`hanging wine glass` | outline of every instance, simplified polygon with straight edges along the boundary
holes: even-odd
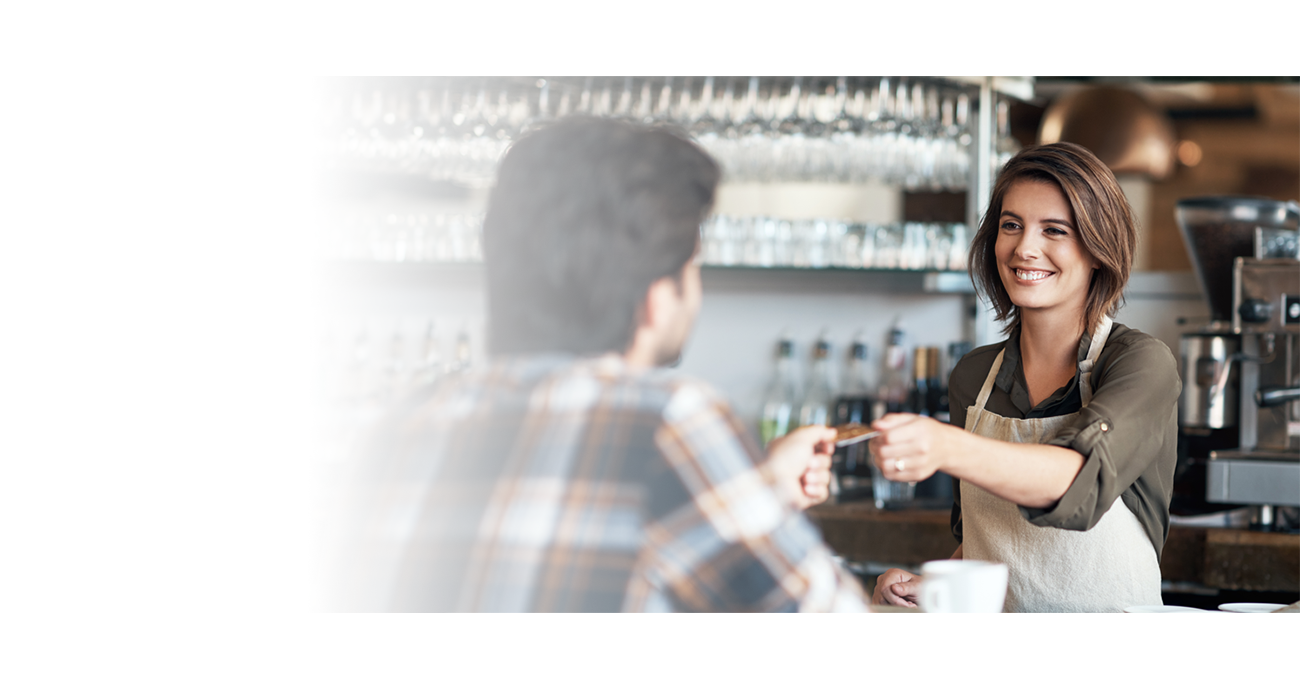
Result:
[[[580,114],[595,114],[595,106],[593,100],[593,87],[594,79],[588,76],[584,81],[584,85],[580,95],[576,111]]]
[[[614,100],[611,83],[613,79],[611,78],[606,80],[605,84],[596,96],[596,102],[592,109],[591,113],[595,116],[600,117],[614,117]]]
[[[669,121],[689,131],[690,119],[692,113],[693,81],[692,76],[686,76],[681,87],[678,91],[677,104],[670,108]]]
[[[570,86],[565,86],[562,91],[556,109],[555,116],[556,120],[565,118],[574,112],[574,105],[573,88]]]
[[[805,143],[804,173],[807,179],[825,181],[832,178],[832,160],[829,147],[830,124],[836,118],[834,86],[828,84],[822,90],[816,79],[811,79],[804,109],[804,118],[808,126],[807,136]]]
[[[660,126],[669,124],[673,122],[673,77],[665,77],[663,83],[660,87],[654,108],[648,118],[647,123]]]
[[[971,151],[974,140],[970,130],[969,120],[970,110],[970,99],[967,94],[963,93],[958,96],[956,114],[957,133],[956,140],[958,147],[955,152],[956,172],[957,178],[956,187],[964,188],[968,186],[969,181],[972,170],[971,166],[972,156]]]
[[[736,134],[738,163],[738,175],[742,180],[758,180],[758,159],[763,156],[764,144],[765,121],[759,113],[759,97],[760,77],[750,77],[744,102],[745,110],[743,115],[735,125],[734,129]]]
[[[722,165],[725,178],[735,180],[740,177],[737,147],[738,136],[735,91],[735,79],[729,77],[721,99],[714,114],[717,121],[715,129],[717,135],[712,152]]]
[[[718,121],[713,112],[714,108],[713,95],[715,77],[709,76],[704,79],[699,100],[695,102],[688,117],[690,133],[698,139],[703,138],[706,134],[713,138],[717,138],[719,134]]]
[[[939,102],[937,88],[928,88],[918,83],[916,87],[919,93],[916,106],[918,113],[914,122],[915,126],[914,157],[910,174],[915,188],[930,191],[938,190],[935,169],[937,159],[938,139],[942,137],[939,133]]]
[[[624,78],[622,91],[618,99],[617,105],[614,110],[609,116],[619,119],[627,120],[633,118],[633,78],[629,76]]]
[[[568,97],[567,92],[561,99],[562,104],[557,108],[557,115],[551,115],[551,82],[543,77],[536,81],[537,93],[536,107],[532,108],[531,99],[524,97],[525,117],[514,127],[517,135],[525,134],[552,122],[554,118],[567,112],[568,107],[565,101]]]
[[[775,122],[772,144],[776,171],[786,179],[800,180],[805,176],[804,170],[808,124],[806,117],[806,96],[803,90],[803,77],[794,77],[784,101],[784,113]]]
[[[653,124],[654,104],[654,92],[651,79],[647,78],[642,80],[639,95],[630,111],[631,118],[638,122],[648,125]]]
[[[830,122],[827,136],[831,175],[836,180],[843,182],[854,181],[856,174],[854,170],[854,155],[859,147],[858,138],[864,127],[861,117],[862,104],[865,100],[865,93],[860,87],[855,91],[856,99],[849,99],[849,82],[847,77],[838,77],[836,83],[835,103],[838,109]]]
[[[951,94],[947,94],[942,97],[940,108],[939,147],[936,158],[936,178],[940,189],[949,190],[954,189],[953,185],[956,172],[956,130],[954,113],[955,107],[955,101]]]

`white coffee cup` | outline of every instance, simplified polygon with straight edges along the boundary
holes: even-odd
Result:
[[[1002,612],[1008,581],[1008,568],[1006,564],[971,560],[937,560],[924,563],[921,569],[922,576],[919,605],[924,612],[939,613],[993,613]]]

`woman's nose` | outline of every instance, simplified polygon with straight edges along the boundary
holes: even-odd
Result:
[[[1037,237],[1031,234],[1021,235],[1015,249],[1015,253],[1018,258],[1027,260],[1039,258],[1041,250]]]

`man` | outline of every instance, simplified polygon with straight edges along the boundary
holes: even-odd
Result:
[[[795,431],[761,455],[753,439],[709,386],[662,370],[679,357],[700,307],[699,226],[712,206],[720,169],[699,147],[670,132],[607,120],[577,119],[546,127],[519,139],[504,157],[484,222],[490,365],[472,374],[449,377],[398,415],[376,443],[348,565],[355,608],[441,611],[744,611],[865,610],[865,597],[853,577],[840,570],[801,509],[826,499],[834,430],[815,426]]]

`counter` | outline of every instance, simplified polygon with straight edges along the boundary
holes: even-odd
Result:
[[[1222,590],[1300,592],[1300,534],[1172,525],[1161,559],[1162,577],[1165,581]],[[817,505],[807,512],[832,550],[849,561],[916,569],[926,560],[949,558],[958,545],[949,530],[949,510],[879,510],[869,501]]]

